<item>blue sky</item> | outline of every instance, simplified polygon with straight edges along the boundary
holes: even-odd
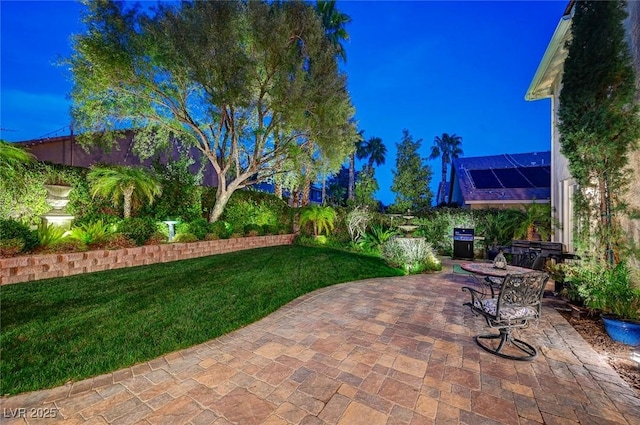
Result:
[[[435,136],[446,132],[462,136],[464,156],[473,156],[550,150],[550,104],[549,100],[526,102],[524,96],[548,43],[568,1],[338,1],[338,8],[352,17],[352,22],[347,28],[351,39],[346,43],[348,83],[360,128],[366,137],[381,137],[388,149],[386,164],[375,170],[380,186],[378,198],[386,204],[393,203],[394,194],[390,192],[397,143],[406,127],[416,139],[423,139],[421,153],[427,158]],[[0,0],[0,137],[11,142],[37,138],[56,131],[53,135],[68,134],[70,80],[64,69],[55,65],[57,60],[70,54],[70,35],[82,30],[80,19],[81,4],[70,1],[12,1]],[[440,179],[440,161],[428,161],[434,170],[433,193]]]

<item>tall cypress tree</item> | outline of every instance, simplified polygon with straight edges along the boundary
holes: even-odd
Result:
[[[618,251],[622,242],[617,217],[624,209],[623,196],[629,182],[629,176],[627,168],[629,152],[636,148],[640,134],[640,119],[638,113],[638,105],[634,104],[635,80],[629,49],[626,43],[623,22],[626,16],[625,1],[578,1],[572,23],[572,39],[567,43],[568,55],[564,65],[559,111],[561,142],[561,152],[568,159],[570,172],[579,185],[579,190],[574,199],[578,246],[591,246],[596,250],[595,254],[611,263],[616,261]]]
[[[391,189],[396,195],[394,209],[400,212],[409,209],[413,212],[423,212],[430,208],[433,195],[429,187],[433,174],[431,168],[425,164],[425,159],[420,156],[419,149],[421,145],[422,139],[414,142],[408,130],[403,130],[403,137],[401,142],[396,144],[397,149],[396,168],[393,172],[393,183]]]

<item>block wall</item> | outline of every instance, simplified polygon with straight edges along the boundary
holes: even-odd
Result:
[[[85,273],[181,260],[256,248],[291,244],[294,238],[294,234],[226,239],[188,243],[176,243],[160,245],[152,245],[115,250],[102,250],[83,252],[13,257],[0,259],[0,285],[75,275]]]

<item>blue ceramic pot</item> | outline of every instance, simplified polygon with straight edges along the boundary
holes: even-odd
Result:
[[[640,322],[636,321],[619,319],[612,316],[602,316],[605,328],[612,340],[625,344],[633,346],[640,346]]]

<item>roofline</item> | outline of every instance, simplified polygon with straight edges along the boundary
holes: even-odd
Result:
[[[525,99],[529,101],[552,97],[550,87],[541,88],[539,86],[544,76],[546,75],[553,60],[563,46],[563,41],[567,33],[570,29],[571,25],[572,12],[575,1],[571,0],[565,11],[565,13],[560,20],[549,43],[528,89],[525,95]]]
[[[467,201],[465,200],[464,204],[543,204],[550,203],[550,199],[528,199],[522,200],[471,200]]]

